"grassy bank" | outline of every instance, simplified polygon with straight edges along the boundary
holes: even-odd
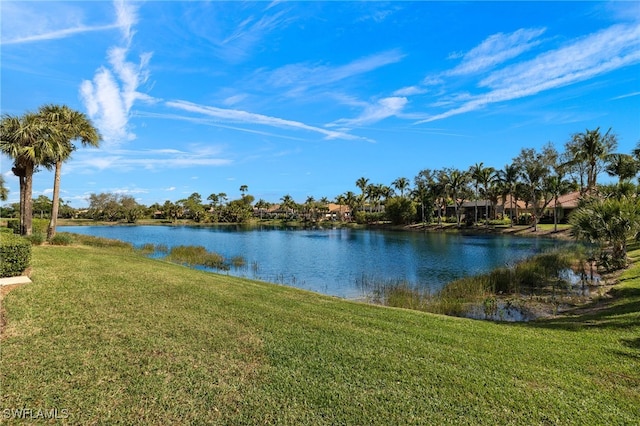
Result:
[[[245,424],[638,424],[640,418],[640,271],[637,266],[623,274],[615,303],[602,309],[584,310],[569,318],[525,324],[497,324],[355,303],[285,287],[207,273],[144,257],[125,247],[34,246],[32,284],[12,290],[3,301],[6,323],[0,344],[1,408],[7,422],[20,422],[6,410],[28,408],[34,413],[54,409],[68,424],[172,424],[176,423]]]

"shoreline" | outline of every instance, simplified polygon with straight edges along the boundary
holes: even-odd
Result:
[[[559,229],[554,232],[553,225],[545,224],[538,224],[538,231],[533,231],[532,225],[496,226],[487,225],[465,226],[457,227],[456,224],[431,224],[391,225],[387,223],[359,224],[351,222],[305,222],[293,221],[289,222],[279,221],[270,221],[266,222],[254,221],[247,223],[200,223],[188,221],[169,222],[165,220],[151,219],[142,220],[135,223],[98,221],[86,219],[60,219],[57,226],[181,226],[204,227],[239,227],[243,228],[260,227],[313,229],[318,228],[341,228],[409,232],[429,232],[460,233],[466,235],[511,235],[519,237],[532,237],[555,238],[565,240],[572,240],[569,226],[564,224],[558,225]]]

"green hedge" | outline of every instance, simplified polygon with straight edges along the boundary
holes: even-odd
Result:
[[[6,233],[0,233],[0,277],[6,277],[19,276],[30,265],[31,257],[31,243],[27,240],[19,236]]]
[[[34,218],[32,221],[32,234],[40,234],[47,235],[48,226],[50,221],[47,219],[38,219]],[[20,223],[19,219],[7,219],[7,228],[13,229],[14,233],[19,234],[20,227]]]

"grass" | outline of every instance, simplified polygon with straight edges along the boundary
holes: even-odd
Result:
[[[13,290],[2,300],[7,323],[0,344],[1,409],[57,410],[68,415],[67,424],[368,424],[636,424],[640,421],[640,267],[634,267],[622,274],[615,301],[605,308],[577,312],[568,318],[524,324],[498,324],[357,303],[285,287],[199,271],[143,256],[130,248],[95,242],[91,245],[33,247],[33,283]],[[5,417],[7,423],[20,423],[19,419]]]

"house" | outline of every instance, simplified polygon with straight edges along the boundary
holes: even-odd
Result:
[[[351,220],[351,209],[349,206],[340,204],[331,203],[327,204],[328,210],[325,214],[325,220],[336,220],[347,221]]]
[[[567,194],[563,195],[558,198],[557,203],[556,209],[557,219],[559,223],[563,223],[567,221],[570,213],[577,208],[580,200],[581,199],[581,195],[579,191],[575,191]],[[554,200],[552,200],[545,211],[545,216],[549,217],[553,222]]]

